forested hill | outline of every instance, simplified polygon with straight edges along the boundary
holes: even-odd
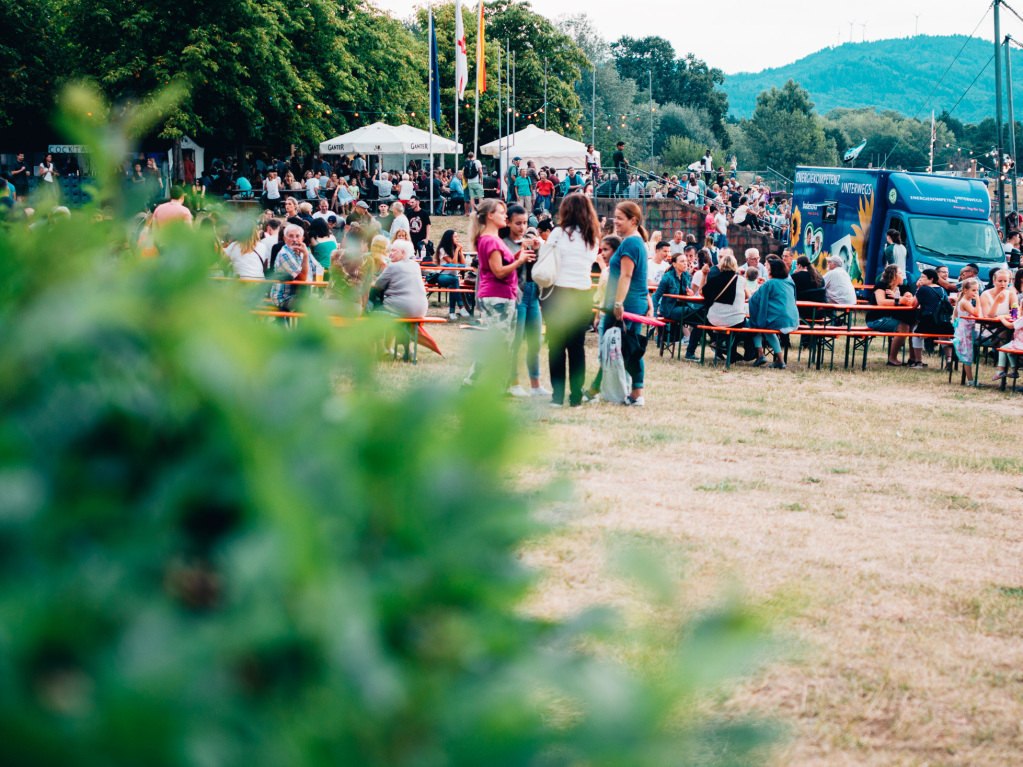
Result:
[[[907,116],[916,114],[932,89],[967,40],[965,36],[918,36],[862,43],[848,43],[825,49],[785,66],[756,73],[727,74],[724,85],[732,115],[750,118],[760,92],[773,86],[780,87],[791,77],[808,90],[820,115],[838,107],[890,109]],[[976,123],[995,114],[993,54],[993,41],[973,37],[941,83],[924,111],[929,114],[932,108],[938,114],[953,107],[980,72],[985,71],[952,114],[963,122]],[[1023,84],[1023,50],[1012,50],[1012,69],[1015,80],[1013,91],[1017,108],[1022,108]]]

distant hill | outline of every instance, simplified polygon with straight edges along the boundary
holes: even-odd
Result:
[[[838,107],[890,109],[907,116],[915,114],[967,38],[963,36],[918,36],[862,43],[848,43],[825,49],[785,66],[754,73],[727,74],[724,85],[732,115],[750,118],[760,92],[773,86],[780,87],[791,77],[808,90],[820,115]],[[976,123],[995,114],[993,54],[993,41],[973,37],[920,116],[952,108],[983,67],[985,71],[952,114],[966,123]],[[1017,121],[1023,113],[1023,49],[1012,52],[1013,90]]]

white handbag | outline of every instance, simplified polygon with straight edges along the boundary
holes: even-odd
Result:
[[[534,282],[542,289],[552,288],[557,280],[560,269],[560,255],[557,246],[563,232],[559,229],[556,234],[551,235],[541,248],[533,265],[531,275]]]

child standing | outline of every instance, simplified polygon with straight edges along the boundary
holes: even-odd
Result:
[[[961,286],[957,301],[953,319],[954,332],[953,345],[963,367],[967,380],[965,385],[976,387],[978,382],[973,378],[972,367],[974,356],[974,343],[976,335],[976,320],[980,315],[979,309],[972,303],[977,299],[979,292],[979,283],[977,279],[971,278],[964,281]]]

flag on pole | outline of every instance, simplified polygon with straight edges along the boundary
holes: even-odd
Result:
[[[455,42],[456,46],[455,57],[456,99],[463,99],[467,85],[468,75],[467,52],[461,7],[461,0],[455,0]]]
[[[432,10],[431,6],[429,18],[430,34],[430,113],[432,121],[436,124],[439,124],[441,115],[439,85],[439,75],[436,34],[433,23]]]
[[[477,75],[477,93],[484,93],[486,89],[485,50],[484,31],[484,6],[482,0],[479,1],[477,40],[477,53],[476,57]]]

